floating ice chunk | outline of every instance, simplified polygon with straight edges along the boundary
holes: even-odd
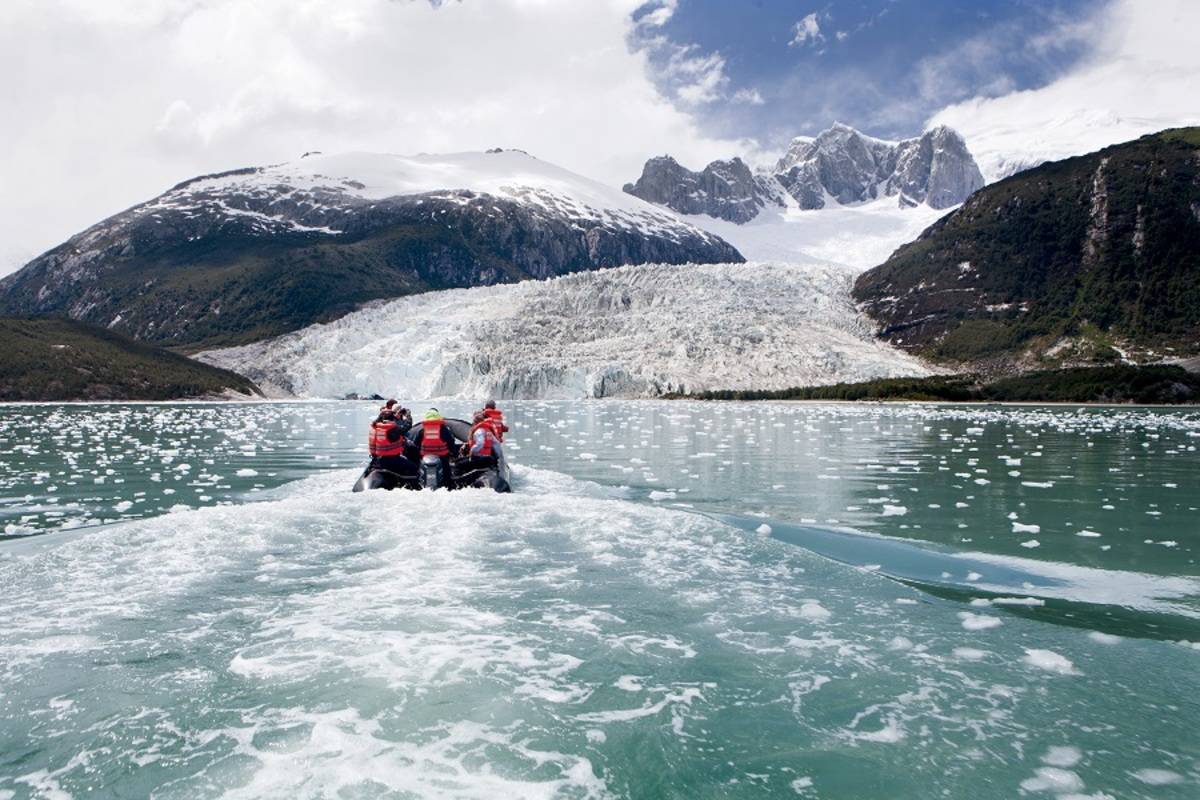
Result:
[[[759,525],[756,529],[756,533],[766,536],[772,534],[772,528],[764,523]]]
[[[241,477],[253,477],[259,474],[256,470],[248,468],[244,468],[236,471],[236,476]]]
[[[983,486],[990,484],[989,480],[985,478],[976,478],[974,481],[975,484]]]
[[[1092,631],[1088,633],[1088,638],[1095,642],[1107,645],[1112,645],[1121,642],[1122,637],[1097,631]]]
[[[122,513],[132,508],[133,504],[131,501],[125,500],[117,503],[113,507],[117,512]]]
[[[652,490],[649,494],[649,499],[656,502],[664,500],[673,499],[677,496],[675,492],[669,491]]]
[[[963,628],[970,631],[978,631],[990,629],[999,626],[1003,624],[1001,619],[995,617],[969,612],[959,612],[957,615],[960,620]]]
[[[1176,784],[1183,782],[1183,776],[1178,773],[1164,769],[1149,768],[1147,769],[1142,769],[1132,773],[1134,778],[1146,784],[1155,786]]]
[[[597,729],[591,729],[586,732],[587,741],[591,743],[601,744],[607,741],[607,735],[603,730]]]
[[[915,644],[909,639],[902,636],[895,636],[888,644],[888,650],[902,651],[911,650]]]
[[[1036,548],[1040,546],[1040,542],[1035,539],[1031,539],[1020,543],[1020,546],[1030,549]]]
[[[1026,481],[1022,481],[1021,485],[1025,487],[1034,488],[1053,488],[1055,484],[1049,481],[1044,482]]]
[[[1090,530],[1084,529],[1077,532],[1076,536],[1087,538],[1097,538],[1101,537],[1101,533]]]
[[[582,452],[577,455],[577,459],[582,460],[589,461],[596,460],[597,456],[595,454],[586,452]]]
[[[1053,651],[1042,649],[1027,649],[1022,661],[1029,665],[1047,671],[1065,675],[1075,675],[1079,674],[1070,660],[1063,656]]]
[[[968,582],[975,582],[979,580],[983,577],[980,573],[972,571],[968,573],[967,578],[966,578]]]
[[[804,776],[793,780],[790,785],[793,791],[794,791],[798,794],[803,794],[808,789],[813,787],[813,781],[811,777]]]
[[[1055,767],[1040,767],[1035,770],[1035,777],[1027,779],[1021,782],[1020,787],[1027,791],[1046,791],[1060,794],[1081,791],[1084,787],[1084,783],[1075,772]]]
[[[831,613],[818,602],[814,601],[810,601],[802,604],[799,615],[803,618],[815,621],[823,621],[830,618]]]
[[[1079,748],[1072,746],[1051,746],[1041,758],[1042,762],[1051,766],[1063,768],[1067,768],[1074,767],[1082,758],[1082,753]]]
[[[1012,524],[1012,531],[1015,533],[1040,533],[1040,525],[1034,524],[1025,524],[1014,521]]]
[[[881,516],[902,516],[907,514],[908,510],[906,506],[900,505],[896,505],[884,504]]]
[[[1031,597],[998,597],[992,599],[991,602],[996,605],[1037,607],[1041,607],[1045,605],[1045,601],[1043,599]]]
[[[952,652],[955,657],[962,660],[975,661],[981,660],[987,656],[987,652],[975,648],[965,647],[954,648]]]

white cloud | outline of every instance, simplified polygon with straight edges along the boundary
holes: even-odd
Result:
[[[759,91],[755,88],[744,88],[736,91],[730,98],[732,102],[753,105],[765,105],[765,100]]]
[[[794,25],[793,30],[794,36],[788,46],[798,46],[823,42],[825,37],[821,32],[817,12],[809,14]]]
[[[947,124],[961,131],[989,181],[1040,162],[1084,153],[1169,127],[1200,124],[1200,50],[1195,43],[1195,32],[1200,29],[1200,4],[1192,0],[1160,0],[1152,5],[1136,0],[1113,0],[1102,13],[1084,25],[1074,24],[1068,35],[1086,34],[1092,43],[1090,53],[1078,67],[1043,88],[1008,93],[998,97],[979,97],[944,108],[930,119],[928,125]]]
[[[0,4],[0,70],[7,76],[0,93],[5,122],[0,128],[0,238],[9,250],[39,252],[104,217],[197,174],[294,158],[306,150],[364,150],[407,153],[514,147],[615,185],[637,176],[645,158],[669,150],[686,162],[702,163],[746,149],[742,144],[704,136],[691,116],[661,95],[647,75],[648,53],[627,46],[640,0],[494,0],[441,4],[379,0],[255,0],[6,0]],[[688,81],[679,96],[699,105],[727,91],[722,58],[691,52],[675,66]],[[662,25],[674,10],[675,0],[666,0],[638,19],[638,27]]]
[[[678,5],[678,0],[658,0],[654,3],[649,3],[642,9],[643,13],[638,20],[638,24],[653,27],[660,27],[666,24],[676,12]]]
[[[701,53],[696,45],[680,46],[667,44],[673,51],[667,62],[664,76],[674,87],[674,95],[686,105],[694,105],[712,103],[725,97],[725,90],[729,82],[725,72],[725,59],[718,53]]]

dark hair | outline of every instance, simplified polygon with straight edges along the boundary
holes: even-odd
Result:
[[[496,409],[496,404],[495,400],[490,399],[485,403],[485,408],[490,409]]]

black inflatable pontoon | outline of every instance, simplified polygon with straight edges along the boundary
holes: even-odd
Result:
[[[464,488],[489,488],[502,493],[511,492],[511,473],[501,449],[493,465],[482,467],[471,465],[468,459],[452,459],[450,476],[443,475],[442,464],[436,456],[421,459],[414,439],[421,429],[418,421],[406,435],[407,443],[405,457],[392,460],[389,470],[370,463],[353,486],[352,491],[359,492],[370,489],[432,489],[444,487],[453,489]],[[471,424],[463,420],[447,418],[442,422],[459,445],[469,438]]]

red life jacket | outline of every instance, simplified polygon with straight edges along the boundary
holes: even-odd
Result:
[[[473,449],[475,433],[481,429],[485,431],[484,441],[482,446],[478,453],[473,453],[472,455],[483,457],[491,457],[493,453],[494,430],[491,421],[485,420],[474,425],[471,430],[469,438],[469,442]]]
[[[491,425],[494,433],[499,441],[503,441],[503,433],[509,429],[503,422],[503,412],[498,409],[493,408],[489,409],[484,409],[484,413]]]
[[[442,420],[424,420],[423,425],[423,434],[420,455],[434,455],[440,457],[447,457],[450,453],[448,445],[441,439]]]
[[[388,440],[388,432],[398,427],[394,421],[373,422],[369,435],[369,454],[374,457],[386,457],[403,455],[405,446],[405,439],[402,435],[394,442]]]

